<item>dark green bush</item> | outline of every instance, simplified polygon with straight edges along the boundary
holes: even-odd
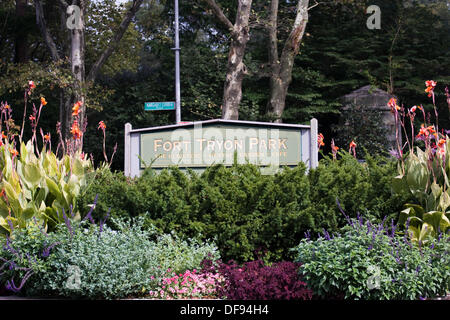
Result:
[[[224,260],[233,259],[241,262],[259,258],[271,261],[294,258],[288,250],[296,244],[307,230],[320,231],[323,227],[335,231],[344,225],[344,220],[335,203],[338,197],[345,211],[356,212],[380,220],[386,215],[399,213],[405,200],[400,196],[391,195],[390,179],[395,173],[395,164],[383,158],[368,158],[366,163],[360,163],[344,151],[340,160],[334,161],[328,158],[321,160],[319,167],[307,174],[304,164],[285,169],[276,175],[262,175],[258,167],[253,165],[237,165],[227,168],[220,165],[210,167],[201,174],[183,172],[175,167],[158,173],[148,169],[140,178],[132,179],[124,177],[122,173],[112,173],[104,169],[92,180],[79,204],[85,211],[99,193],[96,210],[99,217],[103,217],[110,207],[113,217],[145,215],[148,223],[155,226],[162,232],[175,232],[180,236],[215,239]]]
[[[346,224],[344,217],[340,212],[336,204],[336,198],[338,198],[343,210],[352,213],[354,218],[359,213],[364,217],[381,221],[387,216],[389,220],[393,217],[396,221],[399,213],[403,208],[403,204],[408,202],[409,197],[406,193],[394,195],[391,189],[391,179],[396,173],[396,162],[386,158],[380,157],[375,158],[367,156],[365,162],[360,162],[347,152],[339,152],[340,157],[335,161],[327,156],[321,160],[318,168],[311,170],[309,177],[311,188],[311,205],[310,210],[316,224],[316,230],[326,229],[330,231],[337,231]]]

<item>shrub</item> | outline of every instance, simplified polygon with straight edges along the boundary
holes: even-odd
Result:
[[[301,281],[298,272],[300,264],[284,261],[267,265],[261,260],[246,262],[241,266],[232,260],[227,264],[220,261],[214,263],[210,260],[204,261],[203,270],[205,272],[217,271],[225,280],[225,284],[218,289],[218,296],[231,300],[309,300],[312,296],[312,291],[307,288],[305,283]]]
[[[289,252],[285,249],[293,246],[304,231],[312,227],[313,219],[305,209],[309,206],[309,187],[304,164],[294,167],[274,176],[265,176],[260,173],[258,167],[251,165],[239,165],[229,168],[218,165],[208,168],[203,174],[185,173],[175,167],[157,174],[149,170],[137,179],[127,179],[120,173],[102,172],[90,181],[85,196],[79,199],[79,207],[85,208],[94,201],[95,193],[99,193],[98,201],[102,206],[96,208],[98,218],[106,215],[106,207],[111,207],[113,216],[125,216],[145,215],[148,225],[154,225],[162,232],[167,233],[174,232],[181,237],[208,239],[214,239],[225,259],[235,258],[240,261],[250,260],[256,256],[258,251],[266,250],[268,259],[280,259]]]
[[[296,261],[301,263],[300,272],[308,286],[320,298],[373,299],[416,299],[446,295],[449,289],[450,276],[449,261],[450,237],[443,235],[442,239],[432,241],[429,247],[418,248],[412,245],[406,236],[401,237],[395,234],[395,225],[388,228],[382,224],[371,224],[368,220],[365,224],[361,218],[357,220],[351,220],[351,226],[345,228],[345,234],[331,237],[327,232],[315,242],[304,238],[296,249],[297,255]]]
[[[262,255],[265,261],[292,260],[293,256],[289,249],[296,245],[307,230],[319,231],[323,228],[338,230],[345,222],[336,205],[335,198],[339,198],[345,210],[351,210],[382,221],[385,215],[392,216],[400,211],[407,195],[392,195],[390,183],[395,171],[395,163],[384,158],[368,158],[366,163],[360,163],[347,153],[342,151],[340,160],[334,161],[328,158],[321,160],[319,167],[305,175],[306,168],[302,163],[293,168],[286,168],[276,175],[262,175],[258,167],[253,165],[237,165],[228,168],[220,165],[209,167],[201,174],[185,173],[175,167],[158,173],[148,170],[139,178],[132,179],[124,177],[122,173],[111,173],[107,168],[91,176],[85,196],[79,198],[79,208],[86,208],[98,193],[97,217],[103,217],[111,206],[113,217],[145,215],[148,224],[156,226],[161,232],[168,233],[173,231],[181,237],[215,239],[224,260],[234,259],[239,262],[252,260]]]
[[[2,268],[13,267],[2,275],[2,280],[11,289],[26,295],[76,297],[95,298],[120,298],[141,295],[154,288],[161,280],[166,269],[172,266],[171,258],[177,250],[183,253],[174,264],[180,272],[193,267],[200,268],[200,262],[207,257],[218,257],[217,250],[213,245],[207,244],[203,246],[196,242],[191,248],[188,243],[168,235],[158,236],[150,229],[142,230],[142,222],[116,222],[116,231],[103,224],[99,226],[91,225],[84,221],[80,223],[69,222],[66,226],[60,225],[55,232],[47,234],[37,228],[28,228],[23,231],[19,230],[14,232],[14,237],[4,249],[1,255],[4,264]],[[25,279],[19,286],[10,279]],[[191,259],[180,260],[187,257]]]
[[[349,152],[338,152],[341,157],[337,160],[333,160],[328,156],[321,160],[318,168],[311,170],[309,177],[311,189],[311,201],[310,214],[314,217],[315,225],[313,231],[318,232],[324,228],[330,231],[336,232],[345,225],[345,220],[336,204],[336,197],[340,201],[343,209],[347,212],[352,212],[354,218],[358,212],[366,218],[382,221],[386,216],[389,220],[397,216],[403,205],[410,197],[406,192],[395,194],[391,191],[391,180],[396,174],[396,162],[388,158],[367,156],[363,164],[348,153]]]

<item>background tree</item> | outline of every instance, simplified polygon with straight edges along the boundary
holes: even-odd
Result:
[[[134,0],[124,15],[114,34],[97,59],[91,66],[88,73],[86,75],[85,54],[85,26],[86,14],[88,9],[89,1],[75,0],[68,2],[61,0],[58,3],[63,12],[71,14],[72,23],[63,15],[61,15],[62,25],[67,27],[67,31],[70,43],[68,47],[69,53],[69,64],[73,79],[69,86],[72,91],[64,90],[61,95],[60,108],[60,116],[63,134],[67,137],[71,122],[72,105],[77,101],[81,101],[82,105],[80,109],[80,121],[79,126],[83,129],[86,104],[87,89],[95,80],[99,73],[101,68],[118,46],[132,19],[141,6],[143,0]],[[49,30],[44,13],[43,5],[41,0],[35,0],[36,16],[40,30],[53,60],[58,61],[62,59],[61,54],[55,41]],[[53,2],[53,9],[56,5]],[[58,47],[65,47],[63,44]]]
[[[228,58],[227,71],[224,88],[222,111],[222,118],[237,120],[239,117],[239,106],[242,96],[242,82],[244,77],[247,73],[247,68],[244,63],[244,58],[246,46],[250,38],[249,22],[252,2],[252,0],[238,0],[238,5],[234,24],[229,20],[215,0],[204,0],[208,5],[219,22],[225,26],[230,33],[230,42]]]

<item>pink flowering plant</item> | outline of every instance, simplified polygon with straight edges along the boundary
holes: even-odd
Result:
[[[157,299],[185,299],[218,298],[218,288],[224,285],[226,279],[218,273],[206,272],[202,272],[195,269],[191,270],[187,270],[183,273],[177,274],[170,269],[168,269],[162,280],[155,290],[149,292],[150,297]],[[155,277],[151,277],[152,281]]]

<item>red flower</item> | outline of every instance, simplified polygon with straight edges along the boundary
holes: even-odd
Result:
[[[400,106],[398,106],[397,101],[397,99],[393,98],[391,98],[388,102],[389,103],[387,105],[391,108],[391,112],[395,112],[395,110],[400,110]]]
[[[104,129],[106,129],[106,124],[102,121],[100,121],[98,125],[98,129],[106,130]]]
[[[353,140],[350,144],[350,148],[356,148],[357,145],[356,144]]]
[[[425,90],[426,93],[428,93],[428,97],[431,97],[435,87],[437,83],[436,82],[432,80],[429,80],[425,82],[427,88]]]
[[[18,155],[19,154],[17,150],[15,149],[9,148],[9,151],[10,153],[13,157]]]
[[[323,146],[325,146],[325,144],[323,140],[324,140],[324,138],[323,134],[319,133],[318,138],[318,146],[319,148]]]
[[[79,113],[79,109],[81,105],[82,107],[83,102],[82,104],[82,101],[77,101],[74,105],[73,109],[72,109],[73,111],[72,116],[77,116]]]
[[[30,81],[32,80],[28,81],[29,89],[31,90],[35,88],[36,86],[34,82],[35,81]]]
[[[70,131],[73,136],[73,138],[77,140],[81,138],[82,137],[82,133],[80,129],[77,121],[75,120],[71,128],[71,131]]]
[[[35,116],[31,115],[30,114],[29,120],[31,121],[35,121],[36,120]]]

